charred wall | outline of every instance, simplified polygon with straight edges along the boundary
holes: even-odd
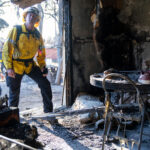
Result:
[[[95,7],[95,1],[91,0],[71,0],[72,29],[72,51],[73,73],[73,87],[74,99],[79,92],[97,93],[99,94],[102,92],[90,85],[89,80],[90,75],[98,72],[102,72],[106,69],[110,68],[114,68],[120,70],[125,70],[142,69],[146,66],[143,65],[145,60],[150,61],[150,54],[149,50],[150,46],[150,34],[150,1],[146,0],[126,0],[101,0],[103,6],[100,10],[100,13],[98,18],[99,22],[99,27],[94,29],[90,17],[91,19],[91,13]]]
[[[93,0],[72,0],[71,3],[72,26],[72,52],[73,72],[73,88],[74,98],[76,97],[79,92],[86,92],[91,93],[95,91],[96,90],[90,90],[94,88],[90,85],[89,80],[90,75],[94,73],[95,72],[101,72],[101,65],[98,60],[97,56],[95,54],[96,52],[94,46],[92,35],[93,30],[92,23],[90,19],[91,13],[94,7],[95,3],[93,3]]]
[[[128,1],[123,1],[123,7],[120,11],[118,18],[121,22],[128,25],[132,31],[134,36],[133,43],[134,52],[135,62],[136,69],[145,69],[145,61],[150,61],[150,51],[149,53],[150,45],[150,6],[150,1],[148,0],[142,0],[144,1],[138,0],[126,0]]]
[[[120,11],[118,8],[114,8],[110,6],[109,7],[105,7],[100,9],[100,14],[98,20],[100,25],[97,27],[96,36],[96,40],[99,45],[101,45],[101,47],[99,47],[99,51],[101,51],[101,58],[103,62],[104,68],[105,69],[114,68],[118,70],[131,70],[135,69],[134,61],[133,48],[133,43],[134,35],[130,30],[129,25],[122,23],[117,17]]]

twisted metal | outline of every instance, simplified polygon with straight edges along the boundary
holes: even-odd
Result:
[[[107,136],[105,135],[109,132],[107,131],[109,128],[109,124],[111,120],[110,116],[108,114],[109,112],[114,113],[111,111],[114,107],[110,100],[109,96],[109,92],[106,89],[106,84],[105,86],[106,80],[107,78],[114,77],[118,77],[125,80],[135,88],[137,95],[136,93],[137,100],[139,107],[139,109],[141,113],[141,125],[140,136],[138,144],[138,150],[140,150],[141,146],[142,136],[143,130],[144,118],[145,110],[144,103],[140,95],[140,92],[137,86],[135,85],[137,84],[128,77],[118,73],[111,73],[107,75],[106,75],[103,80],[102,82],[102,86],[105,92],[105,113],[104,115],[105,119],[104,130],[103,137],[102,150],[104,150],[104,146]]]

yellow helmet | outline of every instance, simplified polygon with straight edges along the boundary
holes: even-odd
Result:
[[[25,19],[27,15],[27,13],[33,13],[37,15],[38,19],[38,20],[35,24],[34,26],[37,27],[39,26],[40,19],[41,19],[39,10],[37,9],[39,8],[34,7],[30,7],[30,8],[26,10],[23,14],[23,21],[25,24],[26,20]]]

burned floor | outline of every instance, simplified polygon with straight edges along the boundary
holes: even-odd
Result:
[[[60,101],[61,96],[58,98],[58,94],[62,93],[58,90],[57,90],[52,86],[53,93],[57,95],[55,106],[55,113],[45,115],[42,111],[42,107],[35,105],[36,101],[42,105],[41,101],[37,100],[37,97],[32,94],[31,92],[38,93],[38,89],[32,81],[33,86],[29,86],[31,82],[26,82],[28,83],[23,83],[22,88],[23,92],[21,92],[21,99],[19,116],[21,117],[19,123],[15,116],[16,122],[9,122],[12,124],[9,126],[1,127],[0,130],[1,135],[8,137],[17,141],[31,147],[25,147],[21,145],[15,144],[6,140],[1,138],[1,144],[2,148],[6,149],[11,147],[15,149],[33,149],[31,148],[48,150],[51,149],[63,149],[61,150],[83,149],[87,150],[92,149],[101,149],[103,144],[103,135],[104,127],[105,123],[103,118],[104,110],[104,106],[102,102],[100,103],[98,97],[94,97],[90,95],[84,93],[78,96],[74,105],[70,108],[62,107],[57,101],[59,98]],[[112,126],[110,132],[109,139],[105,144],[105,148],[110,150],[119,149],[121,146],[127,149],[131,149],[133,144],[133,149],[137,149],[137,143],[133,140],[139,140],[139,138],[141,123],[138,121],[132,121],[122,120],[119,131],[116,130],[119,128],[118,119],[111,119]],[[148,118],[145,116],[143,136],[142,145],[142,149],[147,150],[149,146],[149,125]],[[118,139],[113,138],[114,135],[117,136],[118,133],[118,137],[122,135],[126,138],[124,140]],[[32,96],[32,101],[27,101],[26,93]],[[128,113],[130,114],[133,112],[139,110],[135,107],[131,105],[132,111]],[[4,81],[0,86],[7,91]],[[130,108],[124,108],[124,112]],[[55,115],[56,119],[52,120]],[[32,104],[32,108],[28,108],[31,106]],[[125,96],[128,98],[128,95]],[[135,115],[135,119],[137,118]],[[126,139],[130,139],[129,141]],[[1,93],[4,94],[5,92]]]

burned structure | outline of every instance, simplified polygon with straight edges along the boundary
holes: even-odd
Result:
[[[72,66],[73,70],[72,83],[72,89],[73,97],[71,102],[73,103],[77,95],[81,92],[86,92],[92,94],[97,94],[102,95],[103,91],[102,86],[98,89],[96,89],[90,85],[89,79],[91,74],[97,73],[101,73],[105,70],[111,68],[121,71],[145,70],[145,62],[149,60],[150,53],[148,52],[149,46],[149,23],[148,6],[149,2],[147,1],[131,0],[127,1],[121,0],[101,0],[94,3],[90,0],[88,0],[85,5],[84,1],[71,1],[72,28],[72,43],[71,47],[72,53]],[[109,128],[109,118],[106,114],[105,122],[105,126],[104,130],[108,133]],[[105,96],[105,100],[109,99],[107,94]],[[111,103],[110,105],[110,110],[106,108],[106,112],[111,110]],[[109,102],[105,105],[109,108]],[[78,2],[82,5],[77,5]],[[145,109],[143,107],[142,111]],[[141,125],[141,130],[143,128]],[[142,134],[141,131],[140,138]],[[141,143],[139,143],[139,148]],[[85,16],[85,12],[87,12]],[[98,87],[98,85],[94,84]],[[117,90],[121,90],[121,88]]]
[[[150,54],[149,50],[150,46],[149,41],[150,24],[149,1],[133,0],[94,0],[63,0],[64,11],[65,37],[65,63],[66,67],[65,78],[66,105],[71,106],[74,102],[77,96],[82,92],[94,95],[104,96],[104,90],[96,87],[92,86],[90,82],[90,76],[95,73],[102,73],[109,68],[113,68],[118,71],[128,71],[137,70],[141,71],[149,68]],[[21,0],[15,1],[14,2],[19,5],[23,8],[27,6],[26,4],[21,5]],[[26,1],[22,0],[22,4]],[[136,111],[139,107],[136,106]],[[35,0],[31,5],[36,2]],[[99,100],[103,101],[102,99]]]
[[[149,60],[149,23],[149,19],[148,8],[149,2],[147,1],[132,0],[128,1],[121,0],[109,0],[93,1],[89,0],[85,2],[83,1],[75,1],[71,0],[73,1],[68,1],[70,12],[70,22],[71,28],[67,28],[70,30],[70,42],[67,44],[71,46],[67,49],[69,49],[70,63],[70,68],[69,72],[70,76],[70,80],[68,86],[70,86],[72,96],[68,103],[69,105],[73,104],[76,97],[80,92],[85,92],[93,94],[98,93],[97,89],[91,86],[89,80],[90,75],[94,73],[102,72],[107,69],[112,68],[119,70],[145,70],[145,61]],[[91,20],[92,15],[95,16],[94,21]],[[99,25],[93,23],[97,21]],[[101,92],[99,89],[99,95]],[[82,5],[77,5],[80,3]]]
[[[67,106],[71,106],[74,102],[78,94],[82,92],[88,93],[96,95],[101,95],[103,92],[95,87],[91,86],[90,81],[90,75],[94,73],[98,73],[110,68],[113,68],[120,71],[127,70],[145,70],[145,61],[149,62],[149,30],[150,32],[149,23],[150,25],[149,16],[149,1],[131,0],[126,1],[122,0],[87,0],[86,2],[83,0],[63,0],[63,6],[65,43],[65,70],[64,74],[65,89],[66,96],[65,98],[66,102],[64,102]],[[23,8],[42,2],[42,0],[37,1],[13,0],[11,1]]]

